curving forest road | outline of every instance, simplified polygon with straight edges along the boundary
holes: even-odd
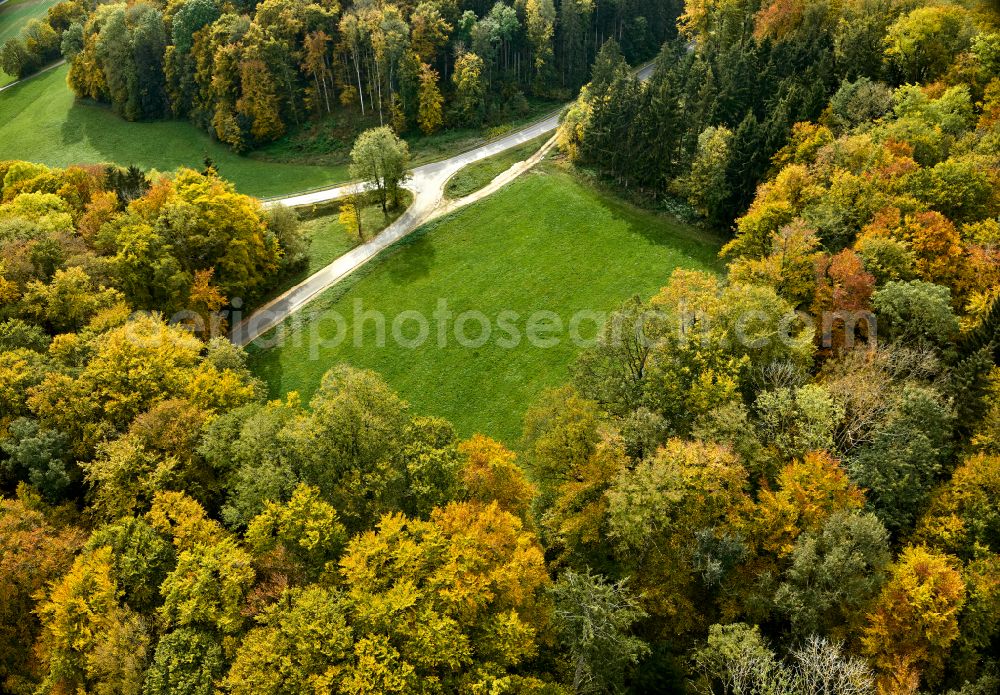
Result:
[[[554,135],[532,157],[515,165],[497,177],[485,188],[459,200],[446,200],[444,189],[449,178],[466,166],[495,155],[556,130],[559,116],[553,115],[511,134],[447,159],[414,168],[404,187],[413,193],[413,202],[405,213],[375,237],[340,257],[299,284],[259,308],[249,317],[235,324],[229,336],[236,345],[245,346],[278,325],[321,293],[369,261],[385,249],[429,221],[479,200],[493,193],[533,167],[554,146]],[[268,200],[265,204],[298,207],[334,201],[358,189],[360,184],[348,185]],[[637,75],[645,81],[652,73],[655,67],[651,64],[639,69]]]

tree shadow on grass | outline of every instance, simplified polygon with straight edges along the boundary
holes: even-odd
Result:
[[[643,209],[622,201],[609,202],[606,198],[601,201],[613,220],[623,222],[631,233],[637,234],[653,245],[670,248],[682,255],[699,263],[716,272],[722,272],[726,264],[717,256],[724,242],[722,236],[716,232],[686,223],[667,213]]]
[[[60,131],[62,145],[70,145],[82,142],[87,136],[87,127],[85,123],[86,116],[78,104],[74,104],[70,109],[62,123]]]
[[[76,100],[70,108],[63,124],[64,143],[85,141],[89,148],[97,152],[103,161],[127,165],[133,164],[145,169],[171,170],[181,165],[200,168],[210,147],[207,136],[199,132],[194,132],[182,142],[177,142],[176,122],[166,120],[130,122],[122,118],[108,106],[90,101]]]
[[[412,236],[402,243],[398,251],[399,256],[395,261],[386,265],[390,277],[395,285],[406,285],[428,276],[435,264],[436,251],[433,240],[428,235],[434,231],[432,227],[418,231]]]

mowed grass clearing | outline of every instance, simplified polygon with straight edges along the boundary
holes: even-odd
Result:
[[[238,155],[191,124],[183,121],[127,122],[105,106],[76,101],[66,82],[68,66],[62,66],[0,93],[0,159],[20,159],[58,166],[111,162],[167,172],[184,165],[202,170],[206,156],[213,160],[221,176],[233,182],[241,193],[264,197],[281,195],[349,180],[347,165],[325,166],[268,162]]]
[[[717,270],[718,241],[669,217],[637,209],[601,192],[554,165],[545,165],[489,198],[423,228],[390,249],[343,282],[327,291],[270,339],[279,339],[283,347],[250,347],[252,364],[275,398],[294,390],[307,400],[317,388],[324,371],[341,362],[377,371],[420,413],[445,417],[453,422],[463,437],[479,431],[517,445],[524,411],[543,389],[567,381],[569,366],[580,349],[565,337],[555,347],[535,347],[526,340],[508,350],[492,340],[478,348],[460,347],[454,336],[454,322],[447,323],[447,345],[439,347],[437,320],[432,316],[442,299],[455,317],[465,311],[481,311],[493,324],[496,337],[497,317],[504,310],[518,313],[517,329],[525,336],[527,318],[536,311],[554,311],[565,325],[576,311],[610,312],[631,295],[652,296],[676,267]],[[392,339],[392,319],[405,311],[417,311],[429,321],[430,338],[419,348],[404,347]],[[362,337],[360,346],[355,343],[354,302],[386,315],[386,346],[377,347],[375,320],[367,320],[357,333]],[[346,340],[334,345],[339,330],[328,311],[335,311],[345,318]],[[418,331],[415,321],[402,325],[405,337],[413,338]],[[473,320],[466,327],[467,336],[479,336],[479,324]],[[586,338],[595,332],[592,322],[584,322],[580,331]]]
[[[35,18],[43,19],[51,6],[55,5],[58,0],[8,0],[0,6],[0,45],[17,36],[28,21]],[[15,77],[11,76],[0,70],[0,87],[14,81]]]
[[[482,189],[490,183],[499,175],[509,169],[514,165],[531,157],[551,138],[551,134],[546,134],[498,154],[466,166],[449,179],[445,188],[446,196],[453,199],[460,199]]]

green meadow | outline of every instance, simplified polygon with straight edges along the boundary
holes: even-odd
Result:
[[[276,398],[294,389],[307,400],[319,385],[323,372],[341,362],[378,371],[418,412],[450,418],[464,437],[480,431],[516,446],[524,411],[542,389],[564,383],[579,347],[565,338],[553,347],[535,347],[526,340],[509,349],[493,339],[478,347],[462,347],[454,337],[454,322],[448,323],[446,346],[438,346],[438,324],[433,315],[443,299],[454,317],[468,311],[479,311],[496,326],[499,312],[516,312],[518,330],[525,336],[528,316],[540,311],[554,312],[565,327],[578,311],[608,312],[633,294],[652,295],[677,267],[717,271],[717,241],[671,217],[638,209],[602,192],[556,166],[544,165],[487,199],[422,228],[325,293],[280,329],[281,346],[267,349],[251,346],[252,364]],[[408,344],[420,330],[415,320],[400,324],[405,346],[392,339],[391,323],[401,312],[419,312],[430,324],[430,338],[417,348]],[[355,302],[387,316],[385,346],[376,345],[377,322],[369,320],[355,332]],[[596,330],[593,320],[581,323],[579,335],[592,338]],[[478,322],[466,323],[465,336],[482,336]],[[345,318],[343,334],[327,312],[336,311]]]
[[[115,162],[124,165],[134,164],[143,168],[169,171],[181,166],[202,168],[205,158],[211,158],[222,176],[234,183],[240,192],[263,197],[274,196],[348,180],[347,165],[333,166],[270,162],[238,155],[191,124],[183,121],[127,122],[105,106],[77,101],[65,83],[68,66],[62,66],[0,93],[0,123],[4,123],[0,149],[0,159],[23,159],[56,166],[84,163]]]

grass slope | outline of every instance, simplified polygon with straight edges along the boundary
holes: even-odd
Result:
[[[0,159],[23,159],[58,166],[80,163],[116,162],[167,171],[183,166],[202,167],[206,155],[214,160],[221,176],[235,183],[240,192],[260,196],[273,196],[345,180],[347,176],[346,166],[332,167],[263,162],[236,154],[187,122],[173,121],[130,123],[120,118],[106,107],[76,102],[65,82],[68,66],[63,66],[30,80],[0,94]]]
[[[500,174],[506,171],[515,164],[531,157],[552,135],[546,134],[509,150],[466,166],[454,175],[446,184],[445,193],[448,198],[459,199],[482,189]]]
[[[536,310],[555,310],[565,321],[577,310],[609,311],[631,294],[652,295],[678,266],[717,270],[717,242],[670,218],[640,210],[602,193],[561,170],[548,166],[524,177],[495,195],[418,231],[317,300],[306,311],[300,332],[284,335],[284,347],[262,350],[251,347],[253,366],[275,397],[293,390],[309,399],[325,371],[341,361],[380,372],[418,412],[450,418],[464,437],[480,431],[516,445],[524,410],[543,388],[564,382],[578,348],[566,340],[551,348],[533,347],[525,340],[515,349],[504,349],[492,341],[477,349],[458,346],[451,331],[446,348],[437,347],[437,325],[431,317],[439,298],[446,299],[452,313],[478,309],[494,322],[500,310],[518,311],[522,334],[526,317]],[[351,329],[355,300],[392,318],[405,310],[418,310],[430,320],[431,339],[424,346],[410,350],[389,339],[384,348],[375,346],[375,322],[365,322],[362,346],[355,346]],[[313,331],[327,341],[337,333],[333,321],[316,321],[316,312],[334,309],[346,318],[349,338],[337,347],[320,347],[312,357],[309,336]],[[413,336],[416,325],[409,323],[405,335]],[[467,333],[474,336],[478,330],[473,322]],[[593,335],[587,323],[581,333]]]
[[[23,26],[31,19],[36,18],[40,19],[45,16],[49,8],[59,0],[10,0],[0,5],[0,45],[18,35]],[[15,78],[0,70],[0,86],[13,82]]]
[[[350,180],[347,161],[355,128],[343,140],[315,138],[310,147],[299,149],[283,141],[264,148],[249,156],[239,156],[186,121],[126,122],[105,106],[76,101],[65,82],[69,66],[61,66],[0,94],[0,159],[21,159],[59,166],[81,163],[113,162],[168,172],[182,165],[201,168],[206,157],[214,159],[221,176],[235,183],[240,192],[262,197],[271,197],[300,192]],[[486,130],[461,130],[413,138],[410,143],[414,165],[451,155],[482,143],[490,133]],[[536,112],[551,110],[551,104],[536,104]],[[28,2],[32,0],[8,0],[12,2]]]

